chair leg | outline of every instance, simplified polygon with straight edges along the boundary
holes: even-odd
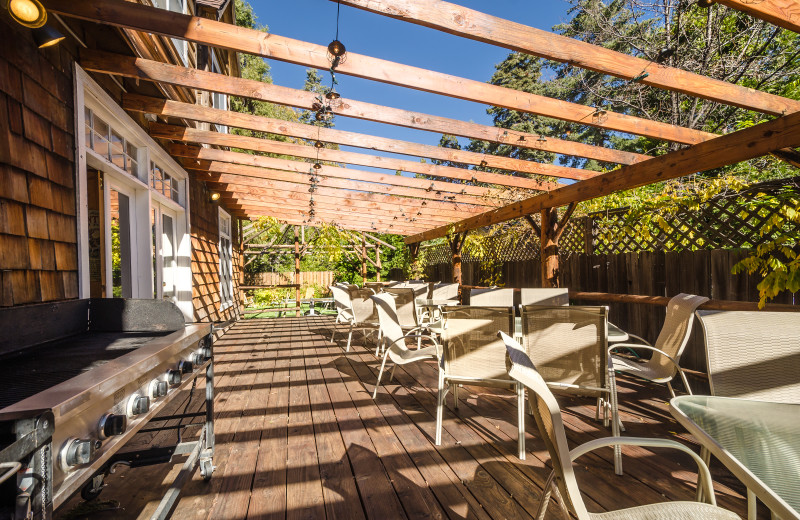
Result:
[[[700,457],[706,464],[706,466],[710,468],[711,456],[710,450],[702,445],[699,453]],[[701,502],[706,501],[705,493],[703,491],[703,487],[698,484],[696,494],[696,501]],[[749,509],[749,503],[748,506]]]
[[[444,385],[440,383],[439,387],[437,403],[436,428],[435,437],[435,445],[441,445],[441,435],[443,414],[444,402],[445,397],[446,393]]]
[[[378,377],[375,388],[373,394],[373,399],[376,399],[378,390],[382,376],[386,363],[386,362],[388,355],[388,350],[387,352],[384,356],[382,362],[379,372]]]
[[[536,520],[544,520],[547,509],[549,505],[549,502],[555,482],[554,481],[555,472],[551,472],[548,478],[543,487],[543,494],[540,501],[535,517]]]
[[[348,339],[347,343],[346,352],[349,352],[350,350],[352,338],[353,328],[353,324],[351,324],[349,330],[348,335]]]
[[[395,370],[397,366],[397,364],[395,363],[392,368],[390,372],[390,381],[393,381],[393,378]]]
[[[618,437],[620,433],[621,422],[619,418],[618,405],[615,374],[613,369],[609,369],[609,375],[608,379],[610,387],[610,407],[612,426],[612,435]],[[617,444],[614,448],[614,462],[615,472],[618,476],[623,474],[621,447]]]
[[[517,383],[517,389],[518,435],[518,442],[519,456],[520,460],[526,460],[525,441],[525,389],[521,384]]]
[[[757,498],[754,492],[749,489],[747,490],[748,512],[748,520],[757,520]],[[776,518],[773,512],[772,518]]]
[[[678,370],[681,377],[687,393],[690,395],[693,395],[687,379],[683,371],[679,368]]]
[[[459,401],[458,397],[459,389],[459,385],[457,384],[451,386],[453,392],[454,400],[454,409],[458,411]]]
[[[671,382],[667,382],[666,384],[668,388],[672,398],[676,397],[676,395],[673,388],[671,384]]]

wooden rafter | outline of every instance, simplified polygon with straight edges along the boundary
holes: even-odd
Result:
[[[534,134],[484,125],[362,102],[344,98],[336,111],[337,115],[434,132],[484,140],[527,149],[538,150],[624,164],[629,164],[650,158],[645,155],[549,137],[543,140]],[[125,76],[137,79],[183,86],[266,101],[310,110],[317,99],[313,93],[241,78],[237,78],[143,59],[85,49],[81,55],[81,63],[87,70]],[[235,117],[248,117],[245,113]]]
[[[800,33],[800,4],[795,0],[715,0],[716,2],[734,9],[742,11],[754,17],[762,19],[780,27],[796,32]]]
[[[458,194],[445,194],[424,188],[410,188],[378,183],[353,180],[336,176],[331,176],[324,173],[318,173],[318,185],[323,186],[400,196],[424,199],[435,206],[440,202],[466,204],[470,206],[495,207],[502,205],[502,199],[484,199]],[[300,184],[311,185],[311,179],[309,173],[303,174],[259,166],[231,162],[207,160],[197,160],[185,157],[193,152],[183,150],[187,147],[170,146],[169,150],[186,169],[239,175],[256,178],[278,181],[295,182]],[[199,155],[208,156],[238,153],[217,150],[207,154],[203,148]],[[248,156],[255,158],[253,162],[257,164],[261,158],[256,156]],[[306,162],[306,169],[311,168]],[[326,169],[322,168],[320,172]]]
[[[326,148],[318,149],[313,146],[246,136],[194,129],[181,126],[152,123],[149,132],[155,137],[222,146],[234,147],[256,151],[314,159],[318,156],[320,160],[422,174],[456,179],[471,180],[501,184],[508,184],[510,175],[491,173],[426,163],[404,159],[378,156]],[[468,163],[524,173],[543,175],[577,180],[584,179],[597,175],[595,171],[471,152],[463,152],[469,156]],[[525,187],[540,190],[557,187],[554,185],[526,179]],[[429,148],[443,151],[441,157],[448,157],[447,148],[429,146]]]
[[[677,151],[639,163],[626,166],[597,177],[583,181],[475,216],[464,219],[454,224],[442,226],[405,239],[408,244],[445,236],[451,231],[460,232],[502,222],[543,210],[599,197],[618,191],[635,188],[656,182],[672,179],[752,159],[782,148],[795,148],[800,146],[800,112],[792,114]]]
[[[309,219],[308,215],[301,211],[284,211],[277,215],[273,210],[260,207],[254,207],[242,205],[240,210],[250,218],[261,216],[271,216],[284,223],[306,225],[319,225],[323,223],[334,225],[342,229],[361,231],[375,231],[403,235],[411,235],[419,232],[421,228],[410,226],[406,226],[379,220],[340,221],[341,216],[336,214],[318,213],[313,219]],[[241,207],[232,202],[235,208]]]
[[[470,39],[503,47],[515,51],[569,64],[575,66],[628,80],[647,73],[640,83],[771,115],[782,115],[800,110],[800,101],[790,99],[656,63],[578,40],[503,19],[448,2],[437,0],[341,0],[341,3]],[[795,31],[800,23],[800,4],[795,0],[721,0],[720,2]]]
[[[564,170],[561,167],[545,164],[537,169],[537,163],[525,160],[409,142],[329,128],[321,128],[317,126],[228,111],[196,105],[161,100],[133,94],[126,94],[123,103],[124,108],[141,111],[145,107],[163,107],[167,103],[172,107],[177,106],[175,110],[153,109],[144,112],[163,115],[169,114],[173,117],[185,117],[199,121],[214,120],[209,122],[227,126],[243,128],[236,123],[246,122],[252,118],[259,124],[250,124],[244,128],[274,134],[327,143],[332,143],[354,147],[472,165],[506,170],[540,174],[573,179],[586,177],[585,171],[572,168]],[[335,159],[341,162],[361,164],[351,159]],[[240,114],[248,117],[239,118]],[[159,131],[167,131],[166,127]],[[391,165],[391,169],[399,169]],[[428,173],[423,171],[415,173]]]
[[[694,144],[712,138],[715,134],[594,108],[410,66],[349,52],[347,61],[337,66],[337,72],[414,89],[521,111],[571,122],[686,144]],[[330,68],[326,47],[255,30],[162,10],[129,2],[119,2],[112,0],[95,0],[91,3],[68,0],[46,0],[45,5],[54,12],[73,17],[175,37],[203,44],[325,70]]]

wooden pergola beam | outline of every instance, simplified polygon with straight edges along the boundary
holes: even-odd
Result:
[[[221,146],[227,146],[262,152],[314,159],[318,157],[322,161],[327,161],[423,174],[432,176],[500,184],[507,184],[511,175],[492,173],[407,160],[325,148],[318,149],[313,146],[253,137],[202,130],[180,126],[151,123],[150,132],[154,137]],[[467,163],[524,173],[578,180],[594,177],[598,172],[589,170],[470,152],[463,152],[469,156]],[[528,179],[524,187],[540,190],[553,189],[556,185]],[[430,146],[430,148],[444,151],[439,156],[448,157],[447,148]]]
[[[564,63],[628,80],[647,73],[639,82],[651,86],[771,115],[779,115],[800,111],[799,101],[752,89],[628,55],[585,42],[507,20],[441,0],[340,0],[343,4],[470,39],[506,48],[514,51]],[[722,3],[796,32],[800,21],[800,5],[794,0],[717,0]]]
[[[475,216],[467,218],[456,223],[443,226],[406,238],[406,243],[414,243],[445,236],[450,232],[459,232],[478,228],[502,222],[547,209],[583,201],[661,181],[672,179],[733,164],[771,153],[776,149],[800,147],[800,112],[788,115],[702,143],[639,163],[626,166],[597,177],[583,181]]]
[[[800,4],[795,0],[714,0],[718,3],[734,9],[742,11],[754,17],[767,21],[772,24],[792,31],[800,33]]]
[[[343,99],[336,111],[337,115],[427,131],[483,140],[522,148],[575,156],[622,164],[629,164],[648,159],[650,156],[550,137],[542,140],[536,134],[501,128],[347,99]],[[136,79],[189,87],[249,98],[310,110],[317,97],[310,92],[239,78],[181,67],[150,60],[89,50],[85,50],[81,56],[81,63],[87,70],[130,77]],[[166,102],[161,110],[166,116],[168,111],[177,117],[177,106]],[[257,125],[256,121],[246,114],[236,114],[241,123]],[[219,110],[228,117],[234,117],[234,113]]]
[[[343,200],[360,201],[367,201],[377,205],[376,209],[384,208],[388,211],[404,209],[413,209],[436,215],[463,217],[464,213],[477,214],[486,210],[482,207],[455,203],[447,203],[416,198],[355,190],[350,185],[338,186],[339,179],[321,179],[316,188],[315,195],[326,196]],[[274,180],[259,172],[253,172],[249,176],[254,178],[261,176],[259,182],[256,186],[266,190],[263,196],[270,196],[270,190],[281,190],[309,194],[310,183],[309,179],[283,180]],[[223,164],[205,171],[206,175],[204,181],[216,181],[215,174],[220,174],[223,167],[230,167],[232,171],[240,171],[249,167],[238,165]],[[183,165],[188,170],[195,170],[189,166]],[[233,181],[231,185],[244,184]]]
[[[278,181],[294,182],[307,185],[312,184],[309,172],[304,174],[273,169],[258,164],[263,157],[249,155],[256,166],[228,161],[217,161],[209,158],[226,154],[248,155],[211,149],[203,149],[197,154],[204,158],[198,161],[190,157],[194,153],[185,147],[172,145],[168,147],[171,152],[185,168],[197,171],[210,171]],[[477,207],[497,207],[503,204],[502,199],[483,199],[457,194],[445,194],[421,188],[410,188],[372,182],[359,181],[318,173],[320,181],[317,185],[398,196],[426,199],[432,207],[439,207],[440,204],[453,202]],[[311,165],[305,162],[307,171]],[[206,154],[205,150],[214,150]]]
[[[598,111],[590,107],[441,73],[349,52],[347,61],[336,67],[338,73],[534,114],[626,133],[687,144],[694,144],[712,138],[714,134],[608,111]],[[48,9],[63,15],[174,37],[203,44],[325,70],[330,68],[326,47],[277,35],[128,2],[120,2],[113,0],[95,0],[91,2],[75,2],[71,0],[45,0]]]
[[[322,210],[339,214],[341,218],[367,220],[381,219],[387,222],[394,222],[410,224],[423,230],[445,223],[457,221],[458,217],[445,218],[412,212],[398,213],[372,210],[359,206],[344,206],[333,199],[322,197],[315,194],[314,201],[314,211]],[[274,198],[265,199],[258,193],[254,193],[249,189],[236,189],[232,187],[221,197],[226,201],[237,201],[241,204],[245,201],[252,206],[275,208],[278,212],[284,209],[294,209],[307,212],[310,208],[310,195],[304,199],[300,197],[294,197],[276,191]]]

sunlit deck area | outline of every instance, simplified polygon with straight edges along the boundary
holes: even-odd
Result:
[[[380,362],[359,334],[353,351],[345,353],[346,332],[330,343],[333,316],[240,320],[215,344],[216,400],[216,470],[210,482],[204,482],[197,471],[184,488],[173,518],[336,518],[351,519],[438,518],[525,519],[534,517],[550,467],[547,452],[537,433],[534,417],[528,417],[527,461],[517,459],[515,398],[512,391],[467,387],[460,393],[461,405],[456,412],[448,395],[442,446],[434,446],[437,370],[434,361],[397,367],[394,380],[381,387],[376,401],[371,398]],[[694,500],[697,469],[687,455],[642,448],[623,448],[625,476],[614,475],[611,448],[579,458],[576,471],[588,508],[596,512],[668,500]],[[182,462],[179,456],[171,469],[162,465],[133,469],[124,468],[109,477],[102,501],[118,500],[121,508],[92,514],[91,518],[148,518]],[[642,384],[621,375],[618,380],[621,417],[627,430],[625,435],[675,438],[698,448],[668,412],[666,388]],[[562,401],[570,447],[610,433],[595,417],[594,400],[573,398]],[[745,488],[718,463],[711,465],[719,505],[746,517]],[[183,398],[177,407],[180,412],[202,404],[202,389],[197,389],[190,405]],[[560,518],[560,511],[553,501],[546,518]],[[139,443],[158,444],[160,439],[139,435]],[[58,512],[62,516],[79,502],[75,498]],[[157,435],[175,437],[174,431]]]

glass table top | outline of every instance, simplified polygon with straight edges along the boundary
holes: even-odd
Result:
[[[800,519],[800,428],[800,405],[709,396],[679,396],[670,401],[670,411],[683,425],[776,513],[783,519],[792,518]]]

